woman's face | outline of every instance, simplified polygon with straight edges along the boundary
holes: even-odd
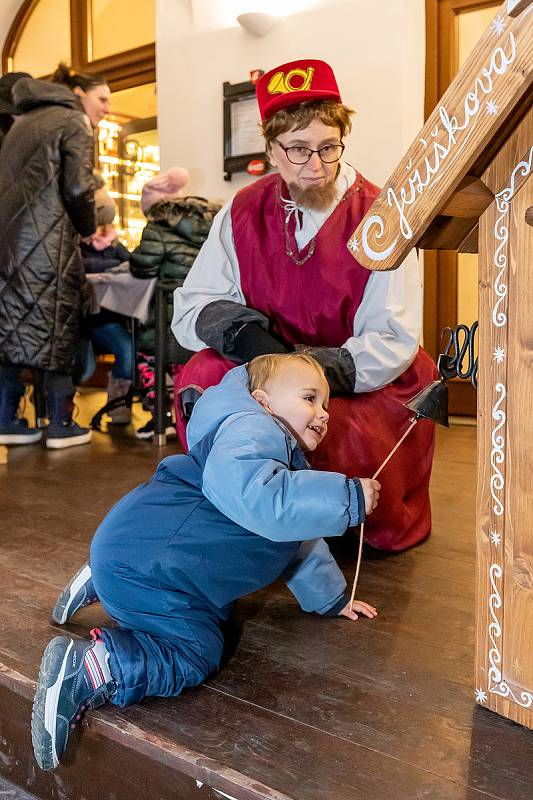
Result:
[[[85,91],[79,87],[75,87],[74,91],[80,98],[83,108],[89,119],[93,128],[96,128],[101,121],[110,110],[110,90],[108,84],[102,84],[93,87]]]
[[[292,130],[279,135],[276,141],[272,142],[270,154],[271,165],[277,167],[283,179],[288,186],[294,185],[300,190],[322,188],[335,180],[338,169],[338,162],[330,163],[323,163],[315,151],[309,161],[302,165],[291,164],[279,143],[285,147],[300,146],[316,150],[328,145],[341,143],[339,128],[327,126],[319,119],[314,119],[305,130]]]

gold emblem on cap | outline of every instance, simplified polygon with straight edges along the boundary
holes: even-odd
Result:
[[[310,90],[311,84],[315,69],[312,67],[308,67],[307,70],[297,68],[292,70],[287,73],[280,71],[274,74],[268,83],[267,90],[268,94],[285,94],[297,91],[306,91]],[[303,84],[296,86],[292,86],[292,80],[297,77],[303,79]]]

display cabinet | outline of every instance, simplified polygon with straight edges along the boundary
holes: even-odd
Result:
[[[117,204],[117,214],[116,223],[120,240],[131,250],[138,246],[146,220],[140,205],[142,186],[159,172],[160,162],[156,117],[126,121],[111,117],[100,124],[98,139],[98,168],[104,178],[107,191]]]

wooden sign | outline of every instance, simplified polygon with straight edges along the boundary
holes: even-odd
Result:
[[[373,270],[390,270],[398,267],[442,208],[472,165],[523,101],[533,82],[533,0],[506,0],[485,33],[427,121],[405,156],[348,242],[348,248],[359,263]]]

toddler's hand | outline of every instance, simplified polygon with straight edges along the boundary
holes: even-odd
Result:
[[[360,478],[360,482],[362,487],[365,500],[365,511],[368,516],[376,507],[379,500],[379,493],[382,485],[376,480],[368,478]]]
[[[353,610],[350,610],[350,602],[338,613],[338,616],[344,616],[355,621],[359,618],[357,612],[371,619],[377,616],[378,613],[376,608],[367,603],[362,601],[354,600],[353,605]]]

